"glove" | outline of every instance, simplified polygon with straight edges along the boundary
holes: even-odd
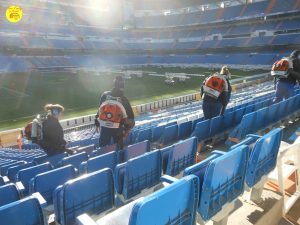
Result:
[[[100,124],[97,118],[95,118],[94,122],[96,127],[99,128],[100,126]]]

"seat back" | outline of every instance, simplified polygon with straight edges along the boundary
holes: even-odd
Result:
[[[193,132],[190,136],[197,137],[199,142],[200,142],[204,140],[209,138],[210,136],[210,132],[211,120],[205,120],[197,123]]]
[[[48,205],[53,203],[52,202],[53,200],[52,196],[53,192],[58,186],[63,184],[69,180],[75,178],[76,174],[74,167],[70,165],[69,165],[59,168],[43,173],[39,174],[33,178],[30,182],[29,191],[30,193],[39,192],[44,198],[46,200]]]
[[[54,203],[56,217],[61,225],[71,224],[75,224],[76,217],[84,213],[88,213],[89,215],[98,214],[110,209],[114,206],[114,187],[113,174],[111,169],[106,168],[102,170],[89,174],[67,182],[62,186],[58,192],[58,195],[54,197],[56,199]]]
[[[154,127],[152,131],[153,132],[152,141],[154,142],[159,140],[162,135],[165,128],[165,125],[161,125]]]
[[[3,166],[1,166],[1,175],[3,176],[7,176],[7,172],[9,168],[16,166],[25,164],[25,161],[17,161],[19,162],[10,163],[12,164],[7,164]]]
[[[175,141],[176,139],[177,141],[178,133],[178,126],[176,123],[175,125],[167,126],[165,128],[160,139],[160,143],[164,145],[170,144],[171,143]]]
[[[124,198],[128,199],[140,193],[144,189],[152,187],[160,182],[161,172],[161,155],[159,151],[153,151],[145,154],[141,156],[131,159],[126,163],[118,165],[116,169],[116,178],[117,182],[122,182],[118,184],[120,188],[120,194],[123,194]],[[124,178],[120,180],[120,176],[122,176],[122,167],[125,168],[123,174]]]
[[[80,173],[89,173],[106,168],[110,168],[113,172],[114,171],[117,164],[118,163],[117,154],[116,152],[111,152],[106,154],[105,154],[92,158],[90,158],[87,162],[83,162],[80,167]]]
[[[210,136],[214,136],[224,131],[224,116],[218,116],[211,119],[210,133]]]
[[[17,201],[11,203],[4,206],[0,207],[0,211],[1,225],[25,225],[23,224],[30,225],[43,225],[46,223],[45,222],[41,206],[36,198],[30,196],[24,199]]]
[[[136,157],[142,155],[150,150],[150,143],[147,139],[146,141],[141,142],[128,146],[123,150],[125,151],[120,151],[119,158],[120,162],[124,162],[128,161],[128,160]],[[121,155],[123,152],[123,158]]]
[[[250,154],[246,176],[246,182],[249,187],[253,187],[264,175],[266,175],[274,169],[276,165],[277,156],[282,138],[282,128],[276,128],[271,131],[259,139],[256,143]]]
[[[172,152],[174,149],[174,145],[170,146],[168,146],[160,149],[162,160],[162,170],[163,174],[165,174],[167,169],[168,163],[170,152]]]
[[[90,144],[92,145],[88,145],[83,147],[77,148],[79,149],[76,151],[80,152],[84,152],[88,154],[86,155],[90,155],[93,151],[94,149],[95,151],[95,145],[94,144]]]
[[[63,158],[67,157],[67,153],[63,152],[65,153],[58,154],[53,156],[49,156],[42,160],[42,162],[48,162],[55,168],[59,166],[59,164]]]
[[[29,187],[29,181],[37,175],[41,173],[43,173],[52,169],[52,168],[49,162],[42,164],[24,169],[20,170],[17,174],[16,176],[16,180],[22,182],[22,183],[24,187],[24,192],[22,192],[26,195],[28,193]]]
[[[180,139],[184,139],[190,136],[191,135],[193,122],[191,121],[187,121],[178,125],[178,138]]]
[[[36,163],[31,162],[29,163],[23,164],[14,166],[9,168],[7,172],[7,175],[10,180],[10,181],[15,182],[16,180],[16,174],[22,169],[29,168],[36,165],[34,164]]]
[[[248,155],[248,146],[243,145],[211,161],[207,167],[205,173],[202,187],[200,196],[200,208],[198,209],[203,219],[206,221],[210,219],[215,215],[222,210],[222,208],[225,204],[230,202],[237,198],[244,190],[244,182],[246,169],[247,165]]]
[[[67,165],[71,165],[76,168],[78,169],[81,163],[88,160],[88,156],[86,152],[82,152],[80,153],[79,153],[63,158],[60,164],[63,166]]]
[[[11,183],[0,187],[0,207],[2,206],[18,200],[20,199],[20,194],[17,188],[14,184]]]
[[[138,133],[136,142],[141,142],[146,140],[151,141],[152,139],[152,129],[150,128],[146,129],[144,129],[139,131]]]
[[[146,197],[139,201],[134,205],[130,216],[129,225],[150,225],[154,224],[159,225],[171,224],[192,225],[196,224],[196,211],[198,203],[199,184],[198,179],[196,176],[191,175],[183,178],[160,190]]]
[[[194,164],[195,162],[196,153],[197,149],[197,139],[196,137],[192,137],[190,138],[179,142],[175,144],[174,143],[174,147],[173,151],[170,151],[170,152],[167,164],[166,173],[167,174],[171,176],[175,176],[181,172],[184,169],[189,166]]]
[[[0,176],[0,187],[4,185],[5,185],[5,183],[4,178]]]

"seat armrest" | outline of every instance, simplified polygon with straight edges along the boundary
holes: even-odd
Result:
[[[34,196],[39,202],[42,208],[45,208],[47,206],[47,202],[39,192],[36,192],[31,195]]]
[[[18,181],[20,182],[17,182],[15,183],[19,191],[22,193],[25,189],[24,184],[23,186],[22,182]]]
[[[81,214],[83,215],[78,216],[76,219],[78,225],[97,225],[97,224],[91,217],[86,214]]]
[[[161,182],[165,182],[166,183],[171,184],[177,181],[178,179],[168,175],[165,175],[160,178]]]

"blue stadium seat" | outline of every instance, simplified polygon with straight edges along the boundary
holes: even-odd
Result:
[[[23,164],[14,166],[9,168],[7,173],[7,177],[11,180],[9,181],[15,182],[16,180],[16,176],[18,172],[22,169],[28,168],[36,165],[35,164],[34,162],[30,162],[30,163]]]
[[[16,181],[20,182],[23,184],[24,188],[23,194],[26,195],[27,195],[29,188],[29,181],[37,175],[41,173],[43,173],[52,169],[52,168],[49,162],[42,164],[28,168],[20,170],[17,174],[16,177]]]
[[[205,140],[209,138],[210,138],[210,134],[211,120],[205,120],[197,123],[193,132],[193,133],[190,135],[198,138],[198,142],[204,141]]]
[[[261,181],[266,183],[265,177],[275,168],[279,149],[282,137],[282,128],[276,128],[271,131],[265,135],[258,139],[251,151],[246,175],[246,184],[251,188]],[[255,192],[252,199],[257,200],[261,196],[254,196]],[[254,187],[254,192],[256,191]]]
[[[15,184],[10,183],[10,184],[5,185],[0,187],[0,207],[2,206],[18,200],[20,199],[20,194]]]
[[[54,193],[54,205],[55,217],[57,222],[62,225],[75,224],[76,217],[84,213],[88,213],[90,215],[94,215],[99,214],[113,208],[114,206],[114,185],[113,174],[111,169],[107,169],[100,170],[67,182],[57,188]]]
[[[147,140],[142,142],[127,146],[123,151],[119,151],[119,155],[118,158],[119,162],[124,162],[128,161],[128,160],[136,157],[142,155],[147,152],[150,151],[150,142]]]
[[[175,144],[174,144],[172,149],[169,153],[168,159],[166,163],[166,174],[167,174],[171,176],[175,176],[177,175],[183,170],[187,167],[193,165],[195,162],[196,153],[197,149],[197,138],[195,137],[191,137],[191,138],[181,141]]]
[[[6,184],[4,178],[0,176],[0,187]]]
[[[35,176],[30,182],[29,189],[29,193],[39,192],[44,198],[47,202],[48,205],[51,205],[53,201],[53,195],[52,197],[53,192],[58,186],[63,184],[69,180],[75,178],[76,174],[74,167],[70,165],[68,165],[63,167],[55,169],[52,170],[47,172],[41,173]]]
[[[185,169],[184,172],[184,176],[194,174],[199,177],[199,180],[202,180],[202,186],[199,195],[200,200],[198,208],[198,211],[203,221],[208,221],[219,212],[223,209],[224,206],[229,207],[228,203],[233,202],[240,195],[244,192],[244,183],[248,157],[249,148],[247,146],[243,145],[227,153],[215,152],[211,157],[204,161]]]
[[[89,145],[86,146],[82,147],[81,147],[77,149],[77,152],[86,152],[88,156],[89,155],[93,152],[94,149],[95,151],[95,145],[93,144]]]
[[[157,225],[174,224],[194,225],[196,221],[196,210],[198,203],[199,182],[196,176],[191,175],[174,182],[174,183],[144,198],[141,198],[126,205],[99,219],[95,223],[86,213],[76,218],[79,225],[97,224],[106,225],[116,224],[137,225],[146,225],[153,224]],[[91,223],[87,223],[87,221],[91,221]]]
[[[141,142],[147,140],[152,141],[152,129],[150,128],[141,130],[138,132],[136,142]]]
[[[127,162],[117,165],[115,172],[116,188],[117,193],[123,196],[124,200],[130,199],[131,198],[138,194],[143,190],[147,188],[150,188],[159,183],[161,174],[161,155],[159,151],[153,151],[145,154],[141,156],[131,159]]]
[[[45,222],[41,206],[40,207],[39,201],[35,198],[30,196],[24,199],[17,201],[11,203],[0,207],[0,211],[1,225],[25,225],[23,224],[30,225],[43,225],[46,223]]]
[[[79,153],[63,158],[61,162],[59,164],[60,166],[71,165],[77,169],[79,169],[80,164],[83,162],[88,160],[88,156],[86,152],[83,152]]]
[[[58,154],[53,156],[47,156],[47,157],[42,159],[41,162],[38,163],[43,163],[48,162],[55,168],[59,166],[59,164],[63,158],[67,157],[67,153],[63,152],[65,153]]]
[[[161,154],[162,158],[162,170],[163,174],[165,174],[167,170],[169,157],[170,153],[170,152],[174,150],[174,145],[170,146],[168,146],[160,149]]]
[[[175,141],[176,139],[177,141],[178,135],[178,125],[176,124],[177,125],[167,126],[166,126],[161,136],[159,142],[161,143],[159,144],[165,145],[169,144]]]
[[[12,167],[25,164],[25,161],[17,161],[19,162],[15,162],[1,166],[1,176],[7,176],[7,172],[10,167]]]
[[[108,153],[88,159],[87,161],[82,163],[80,166],[80,173],[89,173],[94,172],[98,170],[106,168],[110,168],[113,172],[114,171],[116,166],[118,163],[118,161],[117,152],[112,152]]]
[[[225,128],[224,121],[224,116],[218,116],[216,117],[215,117],[211,119],[210,136],[212,137],[223,132]]]
[[[165,128],[165,125],[162,125],[154,127],[152,131],[153,133],[152,141],[155,142],[159,140],[162,135]]]
[[[187,121],[178,125],[178,138],[180,139],[184,139],[190,136],[191,135],[193,122],[191,121]]]

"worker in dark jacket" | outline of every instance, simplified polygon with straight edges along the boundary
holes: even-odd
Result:
[[[294,95],[294,88],[296,84],[296,83],[300,81],[300,50],[295,50],[297,51],[293,51],[291,55],[287,58],[291,63],[291,68],[288,69],[288,76],[286,77],[279,78],[275,78],[275,97],[274,102],[276,103],[283,100],[288,98]]]
[[[218,73],[215,73],[204,80],[200,90],[200,94],[202,98],[203,102],[202,106],[204,117],[206,120],[224,114],[225,109],[228,102],[228,84],[224,76]]]
[[[64,107],[58,104],[52,105],[54,104],[47,104],[44,108],[47,113],[48,113],[46,119],[43,121],[42,126],[42,133],[43,137],[39,144],[41,145],[41,146],[48,156],[51,156],[62,153],[66,151],[67,151],[66,146],[66,142],[64,139],[64,134],[63,129],[60,123],[59,122],[59,118],[61,117],[64,110]]]
[[[124,95],[124,88],[125,82],[121,76],[117,76],[114,80],[114,88],[110,91],[104,92],[100,99],[99,108],[95,120],[95,124],[98,130],[100,127],[100,137],[99,142],[100,148],[111,144],[111,139],[113,139],[113,143],[117,143],[119,149],[123,149],[123,139],[125,139],[130,131],[134,126],[134,114],[131,106],[128,99]]]

